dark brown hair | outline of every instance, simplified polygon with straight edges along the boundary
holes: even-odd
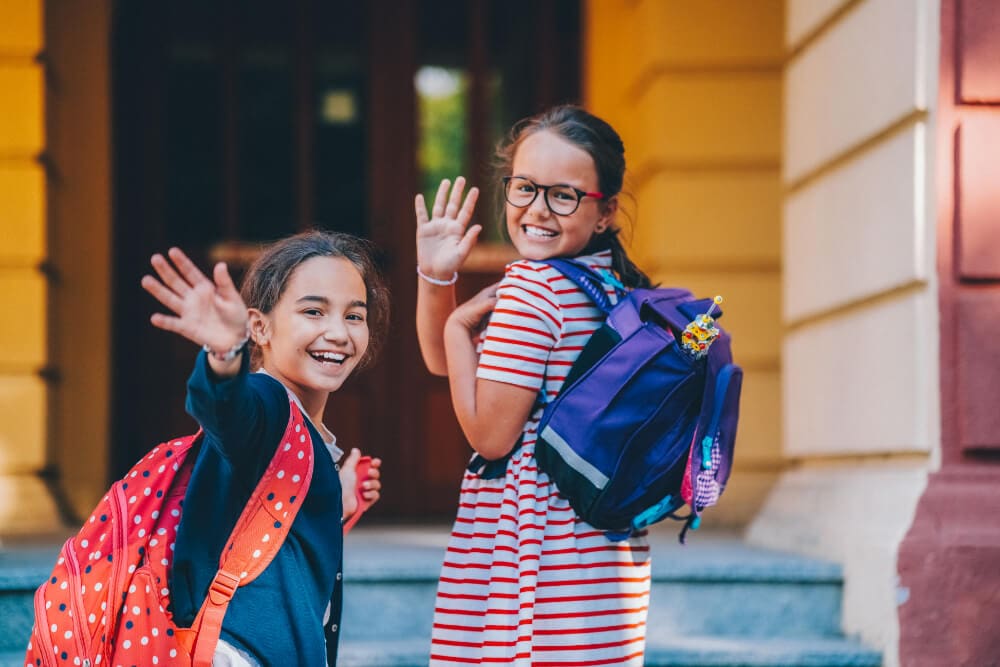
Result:
[[[300,264],[313,257],[339,257],[347,260],[358,270],[365,284],[369,335],[368,349],[357,367],[362,368],[374,361],[382,345],[389,320],[389,295],[380,272],[373,259],[373,245],[366,240],[344,233],[314,230],[283,239],[268,246],[251,265],[241,286],[241,296],[247,306],[268,314],[279,301],[294,271]],[[250,341],[252,367],[257,368],[261,362],[259,348]]]
[[[600,204],[606,208],[608,201],[622,193],[625,171],[625,149],[619,134],[606,122],[575,105],[561,105],[519,122],[513,127],[507,140],[497,149],[497,169],[500,177],[512,175],[513,159],[521,143],[529,136],[544,131],[552,132],[588,153],[593,160],[597,174],[599,191],[605,195]],[[622,228],[613,223],[603,232],[594,235],[584,250],[587,254],[608,249],[612,251],[612,266],[627,287],[650,287],[650,278],[630,260],[619,237]]]

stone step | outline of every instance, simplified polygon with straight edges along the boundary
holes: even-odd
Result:
[[[786,640],[776,639],[723,639],[711,637],[691,637],[686,639],[650,640],[646,648],[645,667],[880,667],[882,663],[878,654],[855,643],[841,639]],[[427,667],[429,644],[426,639],[380,641],[344,641],[341,646],[337,667]],[[0,652],[0,667],[23,667],[24,651]]]
[[[674,531],[658,529],[650,533],[652,553],[652,585],[648,627],[666,629],[674,636],[697,635],[740,637],[834,638],[840,635],[841,571],[835,564],[749,547],[732,535],[692,534],[686,546],[677,545]],[[343,638],[362,641],[426,637],[430,634],[436,586],[448,534],[419,528],[365,529],[349,536],[345,551],[345,596]]]
[[[722,639],[715,637],[691,637],[647,641],[644,667],[880,667],[882,663],[878,653],[845,639]],[[338,659],[338,667],[427,667],[429,646],[427,641],[408,640],[372,641],[344,641]]]
[[[841,571],[835,564],[749,547],[731,534],[691,533],[686,547],[676,544],[676,531],[657,527],[651,534],[653,584],[648,624],[647,666],[794,665],[879,665],[879,655],[840,637]],[[342,665],[394,665],[426,664],[436,583],[448,536],[447,527],[361,527],[350,534],[345,547],[345,603],[342,642]],[[57,541],[46,545],[0,549],[0,666],[19,664],[31,622],[31,594],[48,573],[58,552]]]

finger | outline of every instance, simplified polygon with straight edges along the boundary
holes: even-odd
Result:
[[[440,184],[436,194],[431,217],[438,218],[444,215],[445,208],[445,204],[447,197],[447,193],[450,186],[450,181],[447,179],[443,179]]]
[[[474,187],[470,189],[470,190],[457,216],[458,222],[464,227],[468,224],[471,219],[480,192],[478,188]]]
[[[180,318],[166,315],[159,313],[155,313],[150,318],[151,323],[157,328],[174,333],[186,336],[186,331]]]
[[[371,478],[367,478],[362,485],[363,490],[368,491],[377,491],[381,489],[381,483],[379,480]]]
[[[463,262],[470,252],[478,237],[482,229],[482,225],[474,225],[467,230],[457,247]]]
[[[213,269],[213,277],[216,286],[221,295],[228,298],[239,297],[239,293],[229,273],[228,268],[225,262],[218,262]]]
[[[180,314],[183,306],[183,300],[174,292],[157,280],[151,276],[147,275],[141,279],[141,286],[163,305],[178,314]]]
[[[429,219],[425,202],[422,194],[417,194],[415,198],[415,208],[416,218],[418,226],[427,223]]]
[[[178,248],[174,247],[169,249],[168,254],[180,273],[189,284],[193,286],[203,282],[208,282],[208,278],[205,275],[188,257],[183,251]]]
[[[150,261],[152,266],[164,284],[178,294],[183,296],[191,289],[191,285],[174,270],[174,268],[166,258],[158,253],[152,256]]]
[[[356,448],[352,448],[344,462],[341,469],[355,469],[359,460],[360,460],[361,454],[360,450]]]
[[[459,211],[466,182],[464,177],[460,176],[456,178],[454,186],[451,192],[446,210],[446,215],[451,218],[456,217]]]

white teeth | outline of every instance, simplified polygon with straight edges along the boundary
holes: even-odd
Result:
[[[523,229],[526,235],[538,238],[551,238],[557,236],[557,232],[530,225],[524,225]]]
[[[314,358],[323,361],[341,363],[346,359],[346,355],[341,353],[325,352],[314,352],[316,353],[311,353]]]

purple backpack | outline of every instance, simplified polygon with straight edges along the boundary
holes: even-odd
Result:
[[[681,349],[678,340],[686,325],[709,309],[712,300],[696,300],[687,290],[662,288],[625,290],[610,273],[603,276],[572,260],[551,259],[546,262],[578,285],[608,317],[593,335],[572,368],[559,394],[546,406],[539,425],[535,454],[539,467],[547,473],[580,517],[617,541],[667,517],[686,522],[679,536],[682,543],[688,528],[697,529],[702,511],[717,501],[731,473],[743,370],[732,362],[730,336],[722,330],[704,357],[697,360]],[[612,305],[603,284],[614,284],[620,298]],[[691,508],[687,515],[676,514],[685,503]]]

